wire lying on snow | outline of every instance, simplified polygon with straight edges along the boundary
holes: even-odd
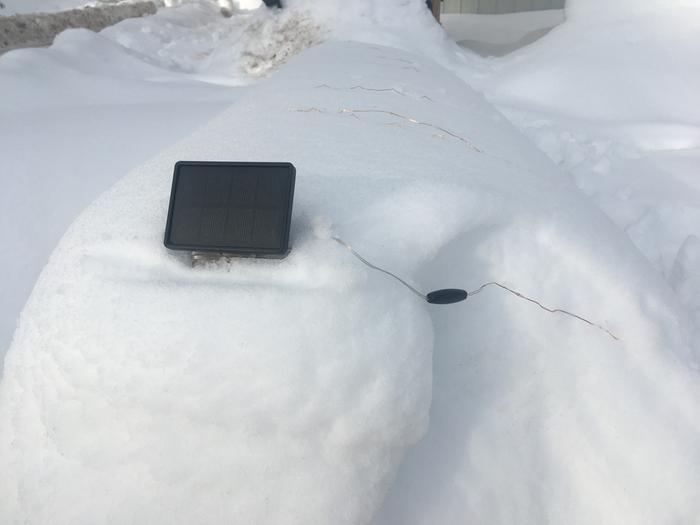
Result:
[[[348,90],[359,90],[371,92],[391,92],[399,95],[403,97],[407,97],[407,94],[398,90],[394,88],[370,88],[360,85],[355,85],[351,87],[347,88],[333,86],[326,84],[320,84],[322,85],[315,86],[317,90],[323,88],[337,91]],[[433,99],[425,95],[421,95],[420,98],[428,100],[433,102]]]
[[[467,292],[467,297],[479,294],[486,288],[490,286],[496,286],[510,293],[519,298],[532,303],[536,305],[543,310],[553,314],[562,314],[583,322],[604,332],[618,342],[619,338],[609,330],[602,326],[584,317],[560,308],[549,308],[538,301],[496,281],[492,281],[482,285],[474,291]],[[390,276],[398,281],[423,300],[427,300],[427,296],[396,275],[369,262],[356,251],[348,244],[338,237],[332,235],[332,239],[347,249],[359,260],[364,264],[369,267]]]
[[[496,286],[511,293],[517,297],[535,304],[542,309],[550,313],[560,313],[577,319],[601,330],[605,332],[615,340],[619,340],[619,338],[606,328],[583,317],[569,311],[557,308],[553,309],[543,305],[540,302],[510,288],[500,283],[493,281],[484,284],[474,291],[468,292],[468,296],[472,296],[480,293],[484,289],[489,286]]]
[[[421,126],[429,127],[444,133],[460,141],[473,150],[479,153],[483,153],[483,150],[467,139],[440,126],[427,122],[423,122],[411,117],[406,116],[392,111],[377,109],[361,109],[341,108],[338,113],[344,114],[348,114],[356,118],[359,118],[357,114],[369,113],[384,114],[400,119],[404,120],[410,123]],[[294,109],[290,111],[309,113],[313,112],[322,113],[329,113],[328,111],[314,107],[304,108]]]
[[[352,114],[363,113],[375,113],[386,114],[409,122],[416,125],[429,127],[442,132],[460,141],[470,148],[479,153],[483,153],[484,151],[467,139],[440,126],[427,122],[423,122],[411,117],[408,117],[398,113],[391,111],[376,109],[352,109],[344,108],[339,112]]]
[[[427,299],[426,295],[422,293],[405,281],[396,275],[371,263],[365,259],[348,244],[344,242],[344,241],[337,237],[333,236],[331,238],[343,246],[347,249],[357,258],[364,264],[371,268],[386,274],[392,277],[401,283],[419,297],[424,300]]]

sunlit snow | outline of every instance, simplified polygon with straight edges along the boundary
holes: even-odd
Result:
[[[289,9],[237,11],[225,19],[217,2],[182,2],[145,19],[127,20],[98,34],[67,30],[50,49],[18,50],[0,57],[3,288],[1,345],[6,343],[31,287],[6,357],[0,390],[0,524],[243,523],[318,524],[697,524],[700,517],[700,269],[697,169],[697,61],[691,39],[700,20],[697,2],[679,0],[673,12],[652,1],[638,14],[630,1],[616,0],[608,18],[584,8],[585,0],[569,1],[570,18],[539,41],[500,59],[482,58],[457,45],[436,23],[420,1],[290,2]],[[192,268],[186,255],[166,251],[162,239],[174,162],[184,159],[289,161],[298,169],[290,256],[282,260],[231,259]],[[422,291],[456,286],[470,290],[497,280],[547,305],[584,315],[616,336],[491,287],[454,307],[429,306],[391,278],[366,267],[333,240],[337,234],[373,262],[400,275]]]

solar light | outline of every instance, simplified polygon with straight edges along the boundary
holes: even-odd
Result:
[[[164,243],[168,249],[190,251],[194,255],[260,257],[284,258],[289,252],[289,240],[296,169],[288,163],[218,162],[180,161],[175,164]]]
[[[283,258],[289,253],[289,240],[296,170],[291,163],[216,162],[181,161],[175,164],[164,243],[168,249],[192,251],[193,261],[220,256],[264,257]],[[586,318],[563,309],[547,307],[538,301],[496,281],[487,282],[471,292],[454,288],[436,290],[425,294],[395,274],[370,262],[339,237],[330,237],[346,248],[361,262],[370,268],[390,276],[429,304],[446,305],[458,303],[480,293],[489,286],[498,287],[553,314],[563,314],[604,331],[614,340],[619,338],[605,327]]]

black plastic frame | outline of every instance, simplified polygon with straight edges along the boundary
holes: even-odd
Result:
[[[196,252],[202,252],[232,256],[278,258],[283,258],[287,256],[290,250],[290,237],[291,223],[296,177],[296,170],[293,164],[286,162],[236,162],[214,161],[177,161],[174,170],[164,240],[164,244],[167,249]],[[282,241],[278,249],[258,248],[240,248],[232,249],[226,246],[200,245],[186,245],[176,244],[170,241],[173,211],[180,168],[183,166],[223,166],[230,167],[243,166],[288,168],[291,178],[291,186],[289,194],[288,212],[285,222]]]

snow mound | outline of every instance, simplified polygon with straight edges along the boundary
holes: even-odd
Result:
[[[157,101],[166,102],[191,98],[198,100],[209,94],[221,93],[220,99],[229,96],[216,86],[203,84],[195,79],[174,75],[158,67],[146,56],[129,50],[102,35],[98,35],[86,29],[72,29],[59,34],[50,50],[17,50],[4,55],[0,63],[0,80],[4,96],[0,97],[0,110],[13,112],[64,107],[69,105],[121,103],[125,100],[132,104]],[[178,83],[178,89],[163,89],[165,79]],[[45,84],[52,84],[54,88],[49,97],[45,92]]]
[[[103,33],[98,34],[82,29],[63,32],[49,49],[22,49],[0,56],[0,155],[4,163],[0,176],[0,260],[0,372],[20,312],[50,254],[70,224],[85,207],[129,170],[141,164],[160,150],[187,135],[227,107],[236,99],[240,90],[196,81],[195,76],[161,68],[152,56],[125,48]],[[164,15],[163,11],[139,21],[149,26]],[[145,36],[138,24],[128,24],[133,30],[132,35]],[[189,17],[195,10],[183,10],[177,13]],[[127,29],[120,29],[120,35],[126,37]],[[228,84],[236,83],[236,78],[228,78]]]
[[[485,87],[495,102],[504,105],[526,105],[530,108],[603,123],[625,121],[629,123],[700,123],[700,95],[696,87],[700,82],[696,36],[700,30],[700,2],[677,2],[687,7],[659,6],[657,2],[617,2],[598,9],[601,13],[610,12],[609,17],[588,16],[587,0],[571,4],[572,19],[555,29],[546,37],[496,65],[496,74]]]
[[[697,36],[700,32],[700,1],[603,2],[582,0],[567,3],[568,20],[539,42],[493,64],[493,71],[482,78],[480,84],[491,99],[553,160],[572,174],[577,183],[629,236],[658,272],[676,289],[677,267],[686,268],[678,297],[694,317],[700,331],[697,303],[689,297],[700,295],[700,269],[687,267],[688,250],[700,233],[700,182],[697,177],[697,167],[700,163],[700,57],[697,51]]]
[[[366,0],[351,2],[336,0],[322,3],[299,0],[285,3],[285,9],[260,9],[249,11],[237,11],[229,18],[222,17],[218,5],[208,0],[190,0],[159,11],[155,16],[140,20],[127,20],[105,30],[101,34],[122,46],[164,68],[187,72],[207,81],[226,84],[256,81],[272,72],[301,51],[325,41],[356,41],[395,47],[419,54],[427,54],[454,70],[468,66],[475,67],[477,63],[464,55],[435,20],[421,0],[393,0],[379,3]]]
[[[248,74],[261,75],[275,69],[303,50],[319,43],[327,37],[327,29],[314,19],[310,10],[300,9],[277,9],[270,11],[265,11],[258,15],[246,28],[242,36],[245,42],[242,59],[242,66]]]
[[[691,324],[670,289],[629,242],[547,158],[465,83],[426,58],[375,45],[330,42],[306,51],[208,125],[133,172],[92,204],[72,226],[54,253],[22,315],[0,387],[0,505],[1,523],[367,523],[374,517],[380,523],[693,523],[699,514],[700,428],[697,353]],[[176,160],[291,160],[298,171],[291,255],[283,261],[239,260],[195,269],[161,245],[173,165]],[[551,313],[493,290],[452,308],[430,308],[395,282],[363,266],[328,237],[330,231],[349,242],[367,258],[402,275],[426,290],[449,286],[475,287],[494,278],[552,305],[589,316],[615,333],[619,341],[583,323]],[[693,261],[695,248],[688,246],[686,261]]]
[[[467,60],[458,50],[455,44],[437,23],[423,0],[390,0],[379,2],[364,0],[349,2],[338,0],[319,2],[311,0],[287,0],[283,10],[260,9],[253,17],[239,41],[232,43],[231,63],[243,63],[247,73],[258,75],[273,70],[293,56],[307,48],[324,41],[343,41],[348,40],[389,46],[429,56],[448,65],[464,65]]]

